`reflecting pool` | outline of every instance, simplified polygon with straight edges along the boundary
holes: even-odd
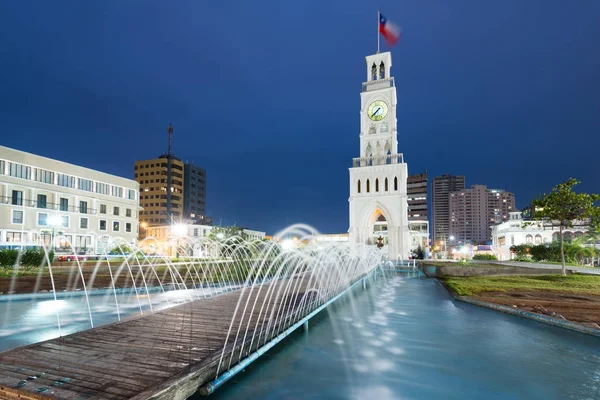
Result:
[[[600,399],[600,338],[593,337],[467,304],[454,301],[436,280],[394,276],[374,282],[365,290],[358,287],[311,321],[307,333],[300,329],[226,384],[211,397],[217,399],[301,399],[308,398],[337,399],[570,399]]]

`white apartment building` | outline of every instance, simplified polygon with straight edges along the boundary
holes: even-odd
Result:
[[[0,248],[23,246],[53,246],[57,252],[69,252],[102,254],[108,245],[109,240],[120,238],[131,244],[136,244],[138,232],[138,206],[139,184],[133,180],[104,173],[79,166],[5,147],[0,145]]]
[[[510,260],[513,256],[510,251],[511,246],[527,244],[536,245],[553,242],[559,240],[560,234],[558,227],[546,224],[540,221],[524,220],[521,212],[509,212],[509,219],[505,222],[491,226],[492,244],[492,250],[496,255],[499,260]],[[567,242],[583,235],[587,229],[582,223],[581,225],[563,232],[563,236]]]

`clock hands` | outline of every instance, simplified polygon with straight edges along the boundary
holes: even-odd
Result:
[[[373,115],[376,116],[377,116],[377,115],[381,109],[381,107],[378,107],[374,110]]]

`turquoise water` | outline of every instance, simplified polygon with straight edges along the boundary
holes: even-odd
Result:
[[[405,399],[600,399],[600,339],[471,305],[454,301],[436,280],[396,276],[375,282],[366,290],[357,289],[337,302],[311,321],[308,333],[300,329],[218,390],[211,398],[217,399],[365,399],[380,400]]]

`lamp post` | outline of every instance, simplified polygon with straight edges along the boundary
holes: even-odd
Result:
[[[176,225],[172,225],[172,234],[175,236],[176,240],[176,255],[179,256],[179,239],[186,234],[187,230],[186,226],[183,224],[174,224]]]
[[[142,222],[140,225],[140,227],[143,231],[143,237],[139,237],[142,239],[145,238],[147,234],[147,230],[146,229],[148,226],[147,222]],[[138,236],[141,236],[141,232],[140,230],[140,235]]]
[[[50,216],[49,216],[47,221],[50,226],[52,227],[51,240],[51,249],[54,253],[55,249],[55,241],[54,239],[55,227],[60,225],[61,224],[61,220],[60,216],[56,215],[52,215]]]

